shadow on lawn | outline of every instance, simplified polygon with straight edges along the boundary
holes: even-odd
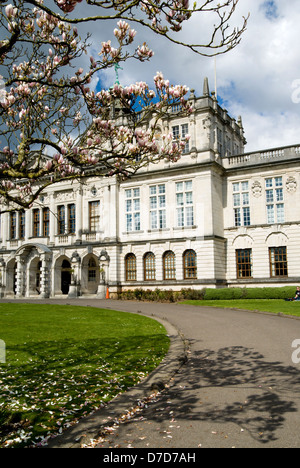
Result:
[[[21,428],[26,430],[26,426],[40,426],[37,429],[33,428],[33,439],[36,431],[41,435],[41,421],[44,427],[45,431],[58,429],[55,425],[59,420],[61,425],[70,420],[89,413],[103,401],[107,401],[136,384],[144,375],[154,370],[165,355],[168,348],[169,340],[165,335],[156,334],[144,336],[129,336],[116,342],[116,338],[108,339],[90,339],[79,341],[68,339],[56,341],[28,343],[8,348],[6,365],[0,367],[1,394],[0,399],[0,448],[2,436],[6,438],[15,431]],[[27,358],[26,362],[22,361],[12,361],[13,354],[15,360],[18,355]]]

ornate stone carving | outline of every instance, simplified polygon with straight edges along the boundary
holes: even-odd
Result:
[[[297,187],[297,183],[296,179],[292,176],[289,176],[286,182],[286,187],[288,192],[290,193],[294,193],[296,191]]]
[[[259,198],[262,194],[262,186],[260,182],[259,181],[255,181],[252,185],[252,193],[254,197]]]

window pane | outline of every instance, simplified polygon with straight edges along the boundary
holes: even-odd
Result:
[[[145,281],[150,280],[155,280],[155,257],[153,253],[149,253],[145,255],[144,260],[144,277]]]
[[[271,224],[273,224],[275,222],[274,213],[274,205],[268,205],[267,208],[267,222]]]
[[[240,208],[236,208],[237,209],[234,209],[235,225],[237,227],[241,226],[241,219]]]
[[[279,223],[283,223],[285,222],[284,209],[284,205],[282,204],[278,204],[277,207],[277,222]]]
[[[150,219],[151,229],[157,229],[157,213],[156,211],[152,211],[151,213],[150,211]]]
[[[268,188],[273,186],[273,180],[271,179],[266,179],[266,187]]]
[[[240,194],[234,194],[233,197],[233,203],[235,207],[240,206]]]
[[[248,191],[249,189],[249,182],[247,181],[243,182],[242,183],[242,191]]]
[[[163,258],[164,276],[164,278],[165,280],[176,279],[175,260],[175,254],[172,252],[170,251],[166,253],[165,254]]]
[[[243,250],[238,250],[236,251],[237,271],[237,278],[247,278],[252,277],[252,250],[250,249],[245,249]]]
[[[178,192],[182,192],[183,190],[183,182],[178,182],[180,183],[176,183],[176,191]]]
[[[187,192],[186,195],[186,204],[192,204],[193,202],[192,196],[192,192]]]
[[[250,208],[248,207],[244,208],[243,209],[243,218],[244,226],[249,226],[250,224]]]
[[[196,279],[197,277],[197,272],[196,253],[192,250],[188,250],[190,251],[186,251],[183,257],[184,273],[184,279],[192,279],[190,278]]]
[[[281,187],[280,189],[276,189],[276,201],[278,202],[283,201],[283,190]]]
[[[246,206],[244,205],[249,205],[249,193],[244,193],[242,194],[243,196],[243,205]]]
[[[184,203],[183,193],[180,193],[176,195],[177,205],[178,206],[182,206]]]
[[[266,199],[267,203],[273,203],[274,199],[273,194],[273,190],[267,190],[266,193]]]
[[[136,279],[136,258],[134,254],[128,254],[125,259],[125,276],[127,281],[135,281]]]
[[[180,227],[184,226],[184,208],[177,208],[177,223],[178,227]]]
[[[287,257],[287,252],[286,247],[274,247],[269,249],[270,255],[270,273],[272,277],[284,276],[288,276]]]
[[[188,226],[192,226],[194,224],[193,219],[193,207],[187,207],[186,210],[186,225]]]

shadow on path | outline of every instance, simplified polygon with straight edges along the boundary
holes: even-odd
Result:
[[[299,371],[291,366],[285,366],[279,362],[269,362],[260,354],[251,349],[239,346],[221,348],[217,352],[210,350],[196,351],[178,373],[170,387],[164,390],[154,403],[150,404],[143,412],[120,424],[113,437],[111,433],[101,447],[111,446],[118,441],[128,440],[128,431],[130,431],[130,441],[134,447],[143,447],[147,439],[152,446],[158,446],[158,432],[164,439],[167,432],[171,435],[170,424],[173,420],[180,425],[181,437],[176,439],[172,433],[174,447],[197,447],[201,426],[204,422],[208,436],[216,425],[224,425],[224,432],[229,423],[248,433],[250,439],[249,444],[265,446],[279,439],[278,432],[285,425],[287,413],[296,413],[299,401],[300,379]],[[192,422],[194,430],[187,433]],[[148,421],[143,427],[141,421]],[[292,443],[299,445],[299,440]],[[148,433],[151,429],[155,435]]]

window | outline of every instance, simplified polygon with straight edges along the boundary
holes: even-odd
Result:
[[[138,188],[131,189],[125,190],[125,202],[126,224],[126,232],[135,231],[140,231],[140,189]]]
[[[132,254],[128,254],[125,258],[125,275],[126,281],[136,281],[136,259],[135,255],[131,253]]]
[[[269,178],[265,180],[266,186],[266,195],[267,217],[267,222],[270,224],[278,223],[282,223],[285,221],[284,208],[283,183],[282,177],[277,177],[273,178]]]
[[[43,236],[45,237],[49,236],[49,223],[50,217],[49,219],[50,212],[49,208],[44,208],[43,211]]]
[[[91,201],[93,202],[89,202],[89,226],[90,232],[95,232],[99,231],[100,221],[100,202],[98,201]]]
[[[166,228],[166,203],[165,184],[150,187],[150,229],[161,229]]]
[[[68,232],[71,234],[75,234],[76,228],[76,213],[75,204],[72,204],[68,205]]]
[[[189,128],[188,124],[182,124],[181,126],[177,125],[172,127],[173,140],[174,142],[179,143],[180,141],[185,139],[189,132]],[[187,142],[184,148],[183,153],[188,153],[189,151],[189,142]]]
[[[88,282],[96,282],[96,263],[94,259],[92,258],[91,258],[88,263]]]
[[[25,210],[24,212],[23,210],[19,212],[19,237],[20,239],[24,239],[25,237]]]
[[[220,156],[224,156],[223,138],[223,133],[221,129],[219,128],[217,128],[217,144],[218,154],[219,152]]]
[[[163,256],[163,279],[166,280],[175,280],[176,278],[176,271],[175,258],[175,254],[171,251],[167,251]]]
[[[194,225],[193,210],[193,198],[192,185],[192,181],[182,182],[176,183],[176,202],[177,210],[176,208],[177,218],[177,227],[190,226]]]
[[[236,250],[236,258],[237,274],[237,278],[251,278],[252,276],[252,249],[238,249],[240,250]]]
[[[58,235],[64,235],[65,233],[65,226],[66,228],[65,221],[65,206],[63,205],[59,206],[58,207]]]
[[[145,281],[154,280],[156,279],[155,259],[155,255],[152,252],[148,252],[150,253],[145,254],[144,259],[144,279]]]
[[[13,240],[17,238],[17,216],[16,212],[11,212],[10,215],[10,239]]]
[[[33,212],[33,237],[39,237],[40,233],[40,227],[39,229],[40,219],[40,213],[39,209],[34,209]]]
[[[250,226],[251,222],[250,215],[250,208],[249,187],[249,181],[238,183],[233,183],[233,196],[234,218],[234,223],[236,227],[243,226]]]
[[[184,279],[197,279],[197,258],[196,254],[194,250],[188,250],[184,253],[183,257],[183,261]]]
[[[287,277],[288,275],[287,258],[287,251],[286,247],[273,247],[269,249],[270,269],[270,273],[271,277]]]

